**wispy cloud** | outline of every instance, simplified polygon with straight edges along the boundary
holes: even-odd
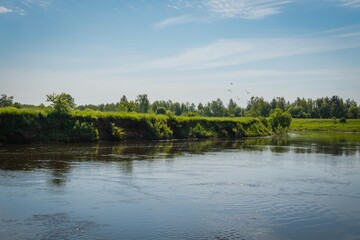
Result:
[[[193,9],[199,11],[197,12],[203,14],[203,19],[211,21],[232,18],[252,19],[251,20],[257,19],[261,19],[272,15],[279,14],[281,11],[283,6],[292,2],[292,0],[202,0],[198,1],[180,0],[173,0],[169,6],[174,9]]]
[[[354,8],[360,8],[360,0],[339,0],[341,5],[345,7]]]
[[[0,6],[0,14],[10,13],[14,11],[13,10],[5,7],[4,6]]]
[[[165,28],[170,26],[177,25],[181,24],[188,23],[195,21],[196,20],[192,17],[188,15],[182,15],[184,16],[180,16],[168,18],[161,21],[155,24],[154,27],[157,29]]]
[[[204,6],[206,6],[209,11],[216,16],[222,18],[232,18],[255,19],[260,19],[272,15],[277,14],[281,12],[281,7],[286,4],[290,3],[292,1],[278,0],[208,0],[204,2]]]
[[[166,72],[171,71],[183,71],[206,70],[235,66],[247,63],[301,55],[307,55],[317,53],[328,52],[345,49],[360,48],[360,37],[358,29],[351,32],[337,32],[335,35],[313,36],[290,38],[265,38],[244,40],[238,39],[229,39],[219,40],[213,43],[200,47],[188,49],[174,55],[166,57],[154,59],[143,63],[136,63],[124,69],[120,72],[162,71]]]
[[[51,4],[51,0],[22,0],[23,4],[28,5],[28,6],[31,5],[36,5],[42,8],[46,9]]]

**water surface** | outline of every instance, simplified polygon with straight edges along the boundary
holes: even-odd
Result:
[[[27,145],[0,145],[0,239],[232,239],[360,239],[360,135],[349,134],[291,133],[288,137],[251,139],[232,141],[188,141],[125,143],[117,144],[102,143],[98,144]]]

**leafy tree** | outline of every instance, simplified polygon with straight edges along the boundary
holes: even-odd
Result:
[[[210,105],[210,109],[211,113],[212,116],[219,117],[226,116],[226,109],[222,101],[218,98],[216,101],[212,101]]]
[[[138,95],[136,101],[137,107],[137,111],[141,113],[147,113],[150,107],[150,102],[148,98],[147,94],[140,94],[142,95]]]
[[[273,110],[277,108],[279,108],[283,110],[285,110],[286,106],[288,105],[283,97],[275,97],[277,98],[273,98],[270,104],[271,105],[271,109]]]
[[[276,108],[270,116],[269,119],[270,125],[275,133],[282,133],[283,131],[287,131],[287,130],[290,126],[292,119],[291,115],[288,113],[282,110],[283,109]]]
[[[136,108],[136,105],[134,101],[128,101],[125,95],[123,95],[123,96],[120,100],[120,101],[118,105],[118,110],[124,112],[134,112]]]
[[[292,117],[297,118],[305,118],[309,116],[304,110],[302,106],[294,105],[296,106],[291,106],[287,111]]]
[[[230,99],[229,102],[227,110],[229,115],[230,116],[237,117],[241,116],[242,109],[236,104],[237,103],[232,100],[234,99]]]
[[[247,106],[246,111],[246,115],[250,117],[256,117],[261,116],[268,117],[271,109],[271,105],[261,97],[252,97]]]
[[[58,114],[68,114],[71,110],[75,108],[76,104],[74,99],[70,94],[64,93],[57,94],[53,93],[53,94],[46,95],[47,99],[46,100],[47,102],[51,102],[51,106],[54,108],[54,112]]]
[[[13,98],[14,98],[13,96],[9,96],[9,97],[5,94],[1,94],[0,101],[0,107],[12,106],[13,104]]]
[[[322,118],[329,118],[331,117],[331,113],[330,104],[329,98],[325,97],[327,98],[323,98],[321,103],[319,111],[321,119]]]
[[[213,116],[213,114],[211,110],[210,103],[207,103],[203,108],[202,112],[203,116],[209,117]]]
[[[181,105],[179,102],[175,102],[173,105],[172,110],[175,114],[176,116],[180,116],[182,114],[182,110]]]
[[[330,100],[330,112],[331,116],[337,117],[338,118],[342,118],[340,117],[344,116],[344,107],[343,100],[337,96],[333,96]]]
[[[166,109],[163,107],[158,107],[156,110],[156,114],[160,115],[159,114],[165,115],[166,113]]]
[[[347,112],[347,117],[351,119],[354,119],[359,118],[360,114],[360,110],[359,107],[355,106],[357,105],[353,105],[350,107],[349,108]]]
[[[186,104],[182,103],[181,103],[180,107],[181,105],[181,111],[182,113],[181,114],[183,115],[187,113],[188,111],[189,113],[189,110],[190,106],[188,102],[184,103]]]

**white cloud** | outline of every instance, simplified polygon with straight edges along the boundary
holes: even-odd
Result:
[[[203,20],[210,21],[225,19],[230,18],[255,19],[261,19],[273,15],[277,14],[281,12],[283,6],[292,2],[294,0],[202,0],[198,1],[180,0],[172,1],[169,7],[175,9],[192,9],[196,10],[198,14],[202,15]]]
[[[360,8],[360,0],[340,0],[340,4],[345,7],[356,8]]]
[[[209,70],[217,68],[231,67],[247,63],[262,61],[293,56],[306,55],[317,53],[328,52],[345,49],[360,48],[360,38],[359,31],[355,31],[349,32],[337,32],[336,35],[313,36],[290,38],[264,38],[243,40],[241,39],[231,39],[219,40],[213,43],[203,46],[184,50],[177,54],[170,56],[145,61],[139,61],[126,67],[119,72],[123,73],[153,71],[167,72],[180,71]]]
[[[277,14],[281,12],[281,6],[290,3],[290,1],[278,0],[208,0],[204,1],[204,6],[206,6],[211,13],[218,17],[223,18],[232,18],[255,19],[260,19],[272,15]]]
[[[50,5],[51,1],[52,0],[22,0],[23,4],[30,6],[30,5],[34,5],[34,4],[40,7],[45,9]]]
[[[170,26],[182,24],[192,22],[196,20],[190,16],[186,15],[182,15],[184,16],[173,17],[165,19],[155,24],[154,26],[156,29],[165,28]]]
[[[13,10],[5,7],[4,6],[0,6],[0,14],[10,13],[14,11]]]

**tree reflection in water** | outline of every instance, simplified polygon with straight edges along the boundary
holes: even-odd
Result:
[[[216,140],[166,141],[136,142],[125,142],[116,144],[104,142],[97,144],[64,144],[6,145],[0,147],[0,169],[9,171],[16,170],[29,171],[39,169],[43,169],[50,170],[51,176],[50,183],[60,187],[67,183],[66,177],[76,165],[76,163],[87,161],[110,162],[117,162],[122,173],[127,174],[131,174],[133,170],[133,161],[138,161],[145,160],[151,162],[157,159],[165,159],[169,161],[175,157],[188,154],[205,154],[211,152],[219,152],[228,150],[237,151],[268,151],[278,154],[286,153],[303,154],[318,154],[343,155],[347,156],[358,155],[360,151],[360,134],[332,133],[292,133],[284,136],[261,138],[253,138],[242,140],[226,140],[222,139]]]

